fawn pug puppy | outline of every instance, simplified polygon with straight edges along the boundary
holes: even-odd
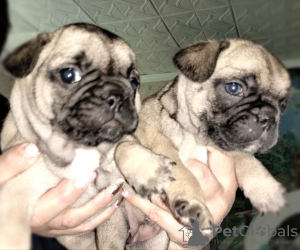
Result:
[[[230,155],[235,157],[235,168],[238,182],[240,187],[258,210],[264,212],[276,212],[284,205],[284,189],[280,183],[276,181],[260,162],[252,154],[258,151],[265,152],[273,147],[277,141],[281,114],[286,108],[290,81],[288,73],[284,67],[274,56],[261,46],[250,41],[239,39],[228,39],[221,41],[201,42],[188,47],[178,52],[173,59],[175,65],[180,71],[179,76],[169,83],[158,92],[144,101],[139,116],[139,126],[133,135],[126,136],[118,146],[116,153],[116,160],[123,174],[131,177],[127,179],[136,191],[147,196],[154,192],[166,197],[166,202],[174,214],[183,224],[191,226],[195,221],[199,221],[199,226],[203,233],[211,235],[213,220],[211,215],[205,204],[204,196],[199,184],[193,175],[184,167],[183,162],[190,158],[202,159],[206,163],[206,149],[202,146],[213,146]],[[157,189],[161,170],[171,168],[175,179],[166,190]],[[165,162],[161,160],[162,154],[175,162]],[[136,175],[129,175],[133,170]]]
[[[81,206],[94,197],[99,191],[120,178],[124,178],[116,166],[114,160],[114,153],[117,142],[126,134],[132,133],[136,128],[138,121],[138,110],[140,109],[139,80],[134,53],[126,42],[110,32],[89,24],[72,24],[61,28],[51,33],[42,34],[15,50],[4,62],[6,68],[16,79],[11,96],[11,110],[5,122],[2,133],[1,144],[3,150],[23,142],[34,142],[40,150],[41,154],[34,166],[0,187],[0,249],[30,249],[30,220],[33,206],[39,197],[52,187],[56,186],[62,178],[82,178],[90,176],[94,170],[97,174],[97,178],[73,206]],[[93,249],[124,249],[128,234],[128,222],[122,202],[113,216],[94,231],[74,236],[64,236],[57,239],[68,248]],[[117,195],[111,205],[121,197]],[[130,190],[129,186],[125,184],[125,188]]]

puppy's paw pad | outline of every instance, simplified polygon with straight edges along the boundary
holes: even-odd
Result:
[[[210,236],[211,236],[213,228],[213,218],[210,212],[204,203],[196,200],[189,201],[185,200],[179,200],[174,203],[174,207],[172,208],[176,216],[182,224],[191,228],[192,228],[196,220],[199,224],[199,229],[202,231],[203,235]]]

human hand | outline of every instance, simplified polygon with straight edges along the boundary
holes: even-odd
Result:
[[[35,145],[30,143],[24,143],[13,147],[4,152],[0,157],[0,185],[1,185],[15,176],[21,173],[27,169],[32,166],[37,159],[39,154],[39,151]]]
[[[31,227],[33,232],[40,235],[48,237],[55,237],[65,235],[72,235],[90,231],[111,217],[123,199],[120,199],[113,205],[107,208],[90,221],[89,219],[107,206],[113,199],[115,194],[116,194],[123,188],[124,180],[119,179],[116,183],[109,186],[96,195],[91,201],[80,207],[69,207],[77,201],[77,200],[96,177],[95,172],[91,177],[85,180],[76,180],[64,179],[55,187],[51,189],[41,197],[34,206],[33,213],[31,220]]]
[[[184,243],[182,237],[182,233],[178,231],[182,226],[172,214],[172,213],[158,195],[152,195],[151,202],[149,200],[145,199],[138,195],[134,195],[127,192],[123,191],[122,196],[130,203],[142,211],[149,219],[153,221],[159,226],[166,231],[172,243],[172,249],[181,249],[181,247]]]
[[[206,203],[214,218],[214,224],[219,225],[222,220],[228,213],[234,201],[237,184],[234,167],[234,159],[224,154],[219,151],[209,147],[208,150],[208,166],[200,161],[192,159],[187,161],[186,164],[187,168],[193,173],[199,182],[204,192]],[[161,199],[156,196],[152,199],[151,198],[152,203],[144,199],[137,195],[130,195],[127,193],[122,193],[126,200],[138,208],[153,221],[157,223],[162,228],[167,232],[170,239],[169,249],[181,249],[183,244],[182,233],[178,231],[182,226],[173,216]]]
[[[214,219],[214,224],[218,225],[222,222],[223,218],[227,215],[231,208],[235,199],[235,196],[238,185],[235,173],[235,167],[234,158],[226,155],[215,149],[207,146],[208,154],[208,165],[205,164],[197,160],[193,159],[188,160],[185,165],[195,176],[199,182],[204,193],[205,199],[206,204],[210,211]]]
[[[48,237],[54,237],[69,234],[76,234],[92,230],[97,226],[109,218],[113,214],[120,202],[120,200],[114,205],[106,209],[98,216],[95,219],[85,223],[84,222],[105,207],[111,202],[114,196],[122,187],[124,182],[111,185],[95,196],[92,200],[82,207],[76,208],[69,208],[74,203],[75,203],[88,186],[96,177],[95,172],[88,179],[82,180],[74,180],[64,179],[55,187],[51,189],[41,197],[34,206],[33,213],[31,220],[31,228],[34,233]],[[39,155],[39,150],[34,144],[28,143],[24,143],[13,147],[3,153],[0,157],[0,185],[26,170],[34,164]]]

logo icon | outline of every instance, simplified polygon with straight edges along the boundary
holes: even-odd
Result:
[[[193,223],[193,227],[191,231],[188,226],[186,226],[182,227],[179,231],[181,231],[183,234],[183,242],[187,242],[188,243],[183,245],[184,248],[198,246],[202,246],[206,245],[209,241],[210,240],[208,236],[204,236],[199,229],[199,225],[198,221],[196,221]],[[216,231],[218,231],[219,227],[217,227],[213,226],[212,230],[214,235],[213,236],[217,233],[220,233]]]
[[[256,235],[262,236],[266,235],[266,232],[265,227],[258,226],[256,229]]]

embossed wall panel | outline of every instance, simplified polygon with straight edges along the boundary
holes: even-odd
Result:
[[[49,11],[47,0],[40,0],[38,6],[35,0],[30,0],[26,1],[20,0],[14,0],[9,2],[10,22],[14,25],[11,25],[11,32],[18,33],[16,32],[24,33],[37,32],[41,31],[41,20],[48,18],[48,9]]]
[[[220,7],[222,8],[217,8],[206,10],[202,10],[197,12],[197,15],[200,21],[206,35],[207,39],[212,39],[217,40],[221,39],[226,38],[238,37],[238,35],[233,14],[230,7]]]
[[[300,50],[295,48],[298,46],[299,48],[300,42],[300,36],[296,37],[295,36],[294,34],[289,34],[291,35],[280,36],[273,39],[273,53],[283,60],[295,59],[300,58]]]
[[[151,1],[157,10],[160,16],[166,16],[170,15],[183,13],[188,12],[194,10],[194,6],[192,5],[190,0],[173,1],[163,0],[151,0]]]
[[[204,32],[198,17],[196,13],[194,12],[188,12],[184,13],[168,16],[163,17],[168,28],[172,34],[174,38],[180,47],[182,48],[189,45],[194,42],[200,40],[207,40],[207,38]]]
[[[261,44],[271,51],[288,65],[300,66],[300,52],[298,48],[300,43],[300,0],[295,0],[9,0],[10,15],[12,26],[4,51],[1,58],[5,57],[12,49],[39,33],[51,31],[65,24],[80,22],[91,23],[107,29],[119,35],[129,43],[137,54],[139,70],[142,75],[152,76],[159,74],[168,74],[176,71],[172,62],[172,58],[178,50],[200,40],[219,39],[234,37],[239,37],[249,39]]]
[[[161,50],[169,48],[178,48],[178,46],[169,32],[167,28],[164,23],[160,17],[155,17],[157,18],[145,19],[132,22],[132,24],[135,29],[139,34],[141,38],[145,40],[152,50]]]
[[[81,22],[94,24],[93,20],[87,15],[85,11],[72,0],[50,0],[52,1],[47,1],[48,5],[48,18],[43,18],[41,21],[41,29],[44,30],[48,30],[52,31],[64,25]]]
[[[193,5],[195,10],[203,10],[210,9],[218,7],[230,6],[229,1],[230,0],[191,0],[192,5]]]
[[[142,52],[136,53],[137,57],[138,67],[142,75],[157,74],[161,74],[161,72],[168,73],[177,71],[176,70],[172,61],[173,56],[175,55],[178,50],[165,50],[167,51],[162,51]]]
[[[153,6],[150,1],[146,0],[125,0],[127,1],[119,0],[74,0],[95,22],[100,25],[102,24],[115,22],[122,21],[130,21],[135,20],[144,19],[156,16],[156,12]]]
[[[239,36],[246,39],[267,37],[271,35],[272,28],[271,21],[271,16],[269,2],[264,0],[249,2],[243,4],[233,5],[233,10],[236,22],[237,28],[239,32]],[[259,9],[257,7],[259,3]]]
[[[272,18],[272,31],[274,34],[283,33],[291,33],[295,32],[300,33],[300,1],[298,0],[290,0],[286,1],[278,0],[273,0],[272,2],[272,6],[270,6]]]

